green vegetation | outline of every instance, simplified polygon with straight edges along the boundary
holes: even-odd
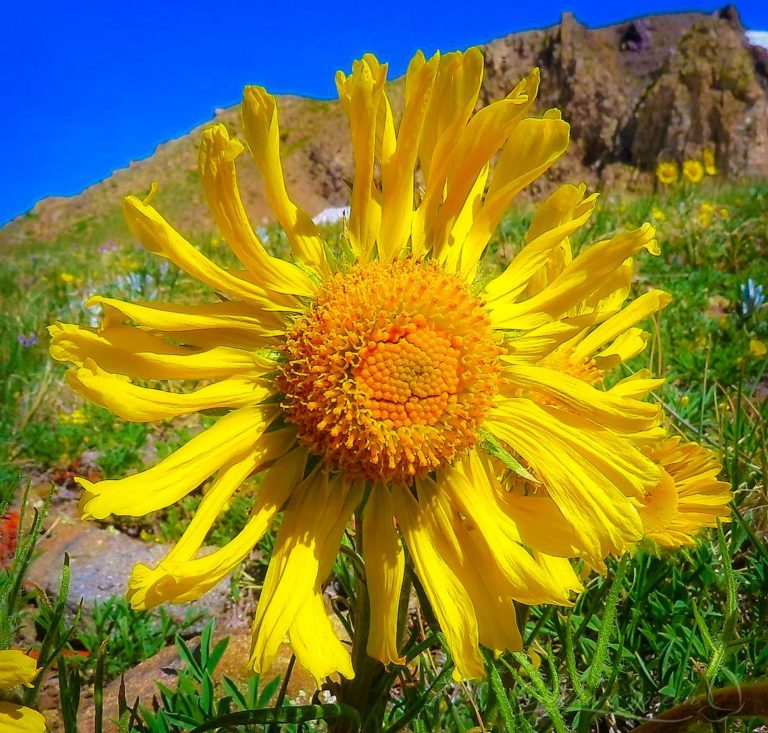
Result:
[[[638,257],[635,294],[656,286],[675,296],[654,325],[648,348],[629,368],[650,367],[668,378],[656,397],[667,406],[673,429],[717,451],[735,495],[734,521],[703,535],[699,546],[673,555],[645,546],[634,557],[610,563],[606,577],[592,577],[573,608],[519,608],[527,652],[488,659],[488,682],[455,684],[427,603],[409,625],[408,666],[392,670],[385,681],[394,685],[384,724],[386,731],[552,730],[556,731],[631,730],[640,720],[704,695],[722,703],[733,686],[757,695],[747,682],[768,678],[768,516],[766,512],[768,464],[768,310],[750,299],[747,282],[768,287],[768,183],[680,189],[654,197],[603,201],[590,224],[573,243],[576,248],[647,220],[656,222],[662,255]],[[197,416],[154,424],[127,424],[102,409],[84,403],[63,384],[63,367],[48,360],[45,326],[57,320],[88,323],[93,314],[83,306],[89,295],[98,293],[120,298],[194,301],[211,298],[202,288],[137,247],[111,245],[85,230],[79,245],[65,252],[35,244],[3,253],[0,259],[0,439],[0,505],[17,502],[27,479],[52,478],[65,485],[67,469],[115,478],[156,460],[200,430],[210,418]],[[0,572],[0,649],[9,643],[25,614],[36,614],[41,667],[58,664],[63,696],[61,717],[71,726],[81,686],[99,685],[158,650],[184,629],[161,615],[135,615],[122,600],[111,602],[87,618],[66,618],[62,605],[21,584],[40,522],[22,537],[13,568]],[[256,677],[244,688],[225,678],[215,684],[213,672],[224,648],[211,643],[209,629],[199,645],[176,640],[186,665],[175,691],[163,690],[156,710],[123,700],[123,712],[135,731],[166,733],[194,729],[217,715],[228,716],[225,730],[316,729],[353,730],[343,707],[317,698],[312,705],[291,706],[274,682],[264,687]],[[175,540],[183,532],[200,500],[201,492],[153,518],[117,525],[147,539]],[[523,208],[506,219],[491,253],[491,267],[500,268],[520,246],[533,211]],[[247,521],[248,490],[235,499],[209,542],[223,545]],[[344,624],[354,624],[349,549],[337,566],[338,612]],[[223,265],[233,264],[226,246],[203,231],[195,240],[205,252]],[[701,730],[754,730],[758,719],[730,717]],[[65,649],[85,649],[92,655],[88,663],[62,656]],[[282,254],[286,242],[272,229],[268,241]],[[245,569],[257,589],[259,566]],[[269,712],[247,713],[272,701]],[[272,535],[261,546],[267,555]],[[38,688],[25,696],[31,705]]]

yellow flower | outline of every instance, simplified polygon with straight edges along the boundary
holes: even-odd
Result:
[[[721,464],[711,452],[694,443],[684,442],[675,436],[647,450],[650,457],[661,466],[661,481],[647,493],[641,513],[645,536],[664,547],[675,548],[695,543],[695,534],[702,528],[716,526],[717,520],[728,521],[729,511],[727,506],[732,497],[729,484],[716,479],[721,470]]]
[[[16,650],[0,650],[0,689],[14,687],[20,685],[31,686],[38,671],[35,661],[20,651]],[[40,713],[30,708],[10,702],[0,701],[0,733],[43,733],[46,727],[45,720]]]
[[[211,408],[230,411],[172,455],[138,475],[94,483],[83,479],[82,516],[103,519],[112,514],[139,516],[168,507],[212,478],[197,513],[180,541],[156,567],[136,565],[129,584],[130,603],[138,609],[199,598],[241,563],[281,511],[282,521],[255,615],[251,667],[266,672],[286,634],[299,662],[319,680],[331,674],[354,675],[349,652],[336,636],[323,608],[322,591],[351,517],[364,562],[371,609],[367,653],[386,664],[402,662],[396,630],[406,548],[446,638],[460,678],[483,675],[481,644],[492,650],[523,649],[512,602],[567,604],[582,586],[568,559],[581,556],[597,567],[607,555],[629,551],[643,535],[642,500],[660,481],[661,469],[643,450],[663,437],[661,408],[646,397],[660,383],[644,372],[603,390],[601,374],[642,351],[648,335],[635,325],[667,304],[668,294],[652,290],[623,307],[630,289],[633,255],[659,252],[651,225],[616,234],[573,255],[569,238],[591,217],[597,195],[586,196],[584,187],[562,185],[539,206],[522,250],[501,274],[487,282],[481,258],[515,196],[553,164],[566,150],[570,129],[555,109],[530,118],[540,78],[534,70],[505,98],[475,112],[484,65],[480,50],[414,58],[408,68],[404,109],[396,127],[385,88],[386,67],[369,54],[336,80],[341,104],[349,120],[355,164],[350,214],[341,249],[332,251],[311,219],[289,196],[282,170],[276,100],[261,87],[246,87],[242,108],[244,138],[264,181],[265,195],[292,248],[293,262],[271,257],[250,224],[238,190],[235,161],[245,148],[223,125],[212,125],[202,136],[198,169],[211,215],[243,268],[225,271],[206,258],[145,201],[129,195],[123,203],[127,223],[144,245],[212,288],[211,301],[201,305],[131,303],[98,296],[88,302],[103,308],[99,330],[64,324],[51,326],[53,357],[74,364],[66,379],[81,395],[131,421],[153,421]],[[249,520],[236,539],[211,554],[198,554],[221,510],[248,476],[264,469]],[[143,386],[144,380],[206,380],[204,386],[181,392]],[[417,171],[422,195],[414,197]]]
[[[701,162],[697,160],[690,159],[685,161],[684,161],[682,170],[684,175],[690,182],[695,184],[701,182],[704,176],[704,167]]]
[[[713,176],[717,174],[717,169],[715,161],[715,156],[714,151],[710,148],[705,148],[702,155],[703,159],[704,168],[707,175]]]
[[[667,217],[664,211],[658,207],[654,206],[651,210],[651,216],[654,220],[658,222],[662,222],[666,221]]]
[[[720,217],[724,219],[728,219],[730,215],[730,210],[726,207],[722,207],[718,209],[718,214]]]
[[[659,182],[664,185],[670,185],[675,183],[678,179],[679,172],[677,162],[665,161],[667,162],[660,162],[656,168],[656,176]]]
[[[81,408],[77,408],[70,413],[59,413],[59,421],[66,424],[81,425],[88,423],[87,417]]]
[[[132,271],[136,271],[141,268],[141,264],[137,258],[133,257],[123,257],[120,262],[120,266],[123,270]]]
[[[697,216],[698,223],[701,227],[705,228],[711,225],[714,216],[715,208],[713,204],[704,202],[699,205]]]
[[[76,282],[76,277],[70,273],[66,272],[61,272],[59,276],[60,281],[66,284],[71,284]]]
[[[751,338],[749,344],[749,348],[750,354],[756,357],[761,357],[765,356],[768,352],[768,346],[762,341],[755,338]]]

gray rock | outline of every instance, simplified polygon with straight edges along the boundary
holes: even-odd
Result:
[[[84,608],[89,609],[114,597],[124,595],[132,568],[137,562],[153,567],[168,553],[172,546],[168,544],[149,544],[112,530],[101,529],[80,520],[70,524],[60,520],[53,525],[48,534],[38,545],[40,553],[31,565],[26,581],[38,586],[51,596],[58,595],[65,552],[70,556],[71,578],[68,600],[69,607],[74,611],[82,598]],[[229,580],[225,579],[201,598],[189,604],[168,604],[163,607],[173,619],[181,621],[190,610],[203,612],[208,616],[221,616],[229,603]],[[202,621],[187,629],[189,633],[200,633]]]

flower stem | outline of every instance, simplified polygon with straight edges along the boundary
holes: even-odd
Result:
[[[355,574],[354,620],[355,626],[351,656],[355,677],[350,680],[342,679],[338,687],[337,696],[338,702],[348,705],[358,711],[361,723],[359,730],[363,733],[371,733],[381,731],[388,698],[389,686],[381,684],[387,673],[384,665],[367,654],[367,647],[370,623],[370,606],[364,569],[353,563]],[[351,733],[356,729],[354,723],[346,719],[340,718],[329,722],[329,733]],[[356,543],[360,548],[362,541],[362,521],[357,521]]]

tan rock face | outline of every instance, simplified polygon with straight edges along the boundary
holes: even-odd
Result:
[[[649,17],[601,29],[588,29],[566,13],[560,25],[546,30],[512,35],[486,46],[487,79],[484,89],[486,101],[503,97],[512,82],[533,66],[541,67],[540,110],[557,106],[571,125],[572,146],[564,162],[555,167],[557,179],[582,179],[595,186],[618,180],[627,181],[625,165],[640,169],[630,178],[647,182],[658,161],[700,157],[703,147],[715,149],[720,173],[734,177],[768,175],[768,54],[749,45],[734,9],[729,8],[716,15],[682,14]]]
[[[733,177],[768,176],[768,52],[749,45],[734,8],[729,7],[712,16],[698,13],[653,16],[591,30],[568,14],[553,28],[513,34],[484,45],[486,76],[481,96],[484,103],[504,97],[533,66],[540,67],[542,78],[538,111],[557,106],[572,128],[572,147],[543,182],[535,182],[528,192],[536,195],[557,181],[585,182],[594,188],[617,182],[624,188],[651,186],[655,164],[662,159],[682,160],[708,147],[715,149],[721,174]],[[215,231],[205,207],[196,171],[197,148],[202,127],[159,147],[152,156],[116,173],[75,197],[47,199],[0,230],[0,246],[50,240],[68,246],[77,241],[133,241],[118,212],[122,195],[147,193],[152,180],[161,182],[155,203],[177,227],[199,241]],[[294,199],[312,215],[328,207],[348,204],[348,182],[354,170],[346,120],[337,102],[293,97],[278,98],[282,149],[287,186]],[[246,153],[238,160],[241,194],[256,227],[272,219],[260,178]],[[239,107],[218,111],[215,119],[239,135]],[[402,81],[391,82],[394,116],[399,116]]]
[[[699,156],[703,147],[713,147],[720,171],[731,176],[750,175],[764,175],[768,173],[768,97],[760,83],[754,62],[744,41],[743,34],[721,20],[709,20],[695,25],[684,34],[663,72],[648,89],[636,112],[636,128],[631,147],[633,161],[644,168],[652,168],[661,157],[676,159]]]

